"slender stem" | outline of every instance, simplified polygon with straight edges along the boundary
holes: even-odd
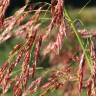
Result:
[[[66,9],[64,9],[65,13],[65,14],[70,21],[71,21],[70,24],[75,34],[80,45],[82,49],[86,59],[89,67],[92,73],[92,65],[91,67],[92,63],[90,59],[87,54],[86,50],[83,45],[82,39],[80,37],[76,28],[72,19],[69,15]]]

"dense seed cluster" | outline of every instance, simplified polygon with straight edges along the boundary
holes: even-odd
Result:
[[[9,54],[8,59],[2,65],[0,68],[0,96],[2,95],[6,95],[9,90],[12,89],[12,95],[17,96],[27,96],[31,94],[32,96],[35,92],[39,91],[41,92],[39,96],[47,96],[47,93],[50,91],[59,89],[63,91],[64,96],[67,91],[70,92],[66,95],[69,96],[75,96],[74,93],[75,93],[75,88],[79,90],[76,91],[76,96],[77,96],[78,92],[78,96],[82,94],[83,87],[86,88],[88,96],[96,96],[96,50],[94,41],[91,41],[90,46],[92,47],[88,49],[91,53],[90,57],[92,60],[92,66],[91,73],[89,77],[85,78],[84,77],[85,70],[83,69],[87,66],[86,59],[86,50],[87,49],[83,50],[82,56],[81,54],[75,57],[76,52],[72,52],[70,57],[69,59],[65,53],[65,56],[61,58],[65,59],[66,57],[68,65],[64,63],[66,62],[60,59],[60,68],[58,64],[55,69],[55,67],[49,68],[51,69],[46,71],[50,72],[51,76],[49,76],[48,80],[43,82],[42,82],[48,74],[46,72],[39,76],[36,74],[39,61],[41,54],[41,47],[43,50],[42,49],[43,56],[49,55],[50,56],[53,54],[54,57],[60,55],[60,52],[62,48],[65,37],[67,37],[67,34],[70,34],[70,32],[68,31],[75,31],[74,30],[72,23],[74,22],[69,21],[66,19],[67,17],[64,10],[64,0],[51,0],[50,9],[51,18],[48,22],[48,26],[42,30],[45,32],[42,32],[41,28],[42,26],[41,20],[42,14],[44,10],[42,10],[44,6],[49,4],[42,5],[40,8],[36,7],[36,11],[33,7],[31,3],[29,0],[25,0],[26,5],[22,7],[11,16],[6,18],[4,18],[4,16],[6,12],[6,10],[10,4],[10,0],[1,0],[0,3],[0,44],[4,42],[10,38],[16,37],[23,38],[23,43],[22,41],[19,45],[18,43]],[[82,37],[80,37],[84,39],[89,38],[89,37],[94,39],[96,33],[90,34],[85,29],[83,30],[78,30]],[[48,44],[44,44],[47,46],[42,47],[42,43],[46,43],[46,42],[53,33],[52,33],[54,29],[58,29],[55,31],[57,32],[53,43],[50,39]],[[78,68],[75,68],[70,64],[74,62],[73,61],[77,64]],[[15,74],[15,70],[19,68],[19,72],[18,70]],[[75,32],[76,37],[79,34]],[[72,32],[71,35],[75,35]],[[73,58],[77,58],[79,60],[77,60]],[[78,84],[78,88],[77,87],[77,82]],[[73,28],[73,30],[69,29]],[[72,38],[68,38],[66,39],[70,39]],[[91,36],[88,35],[93,35],[90,37]],[[39,3],[42,4],[44,3]],[[46,63],[45,61],[44,64]]]

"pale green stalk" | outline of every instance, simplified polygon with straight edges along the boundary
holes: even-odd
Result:
[[[88,55],[86,51],[86,50],[83,45],[82,38],[81,39],[76,28],[72,19],[69,15],[66,9],[64,9],[65,15],[70,22],[70,26],[72,27],[73,31],[75,34],[80,45],[84,54],[89,67],[92,73],[92,61],[90,57]]]

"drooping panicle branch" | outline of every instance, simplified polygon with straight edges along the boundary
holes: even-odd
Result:
[[[3,22],[6,10],[10,3],[10,0],[0,0],[0,28],[3,24]]]

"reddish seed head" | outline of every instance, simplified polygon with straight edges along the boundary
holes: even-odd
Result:
[[[79,92],[81,93],[83,83],[83,79],[84,69],[85,59],[84,58],[84,54],[82,54],[79,66],[79,73],[78,71],[79,75],[78,73],[79,77]]]
[[[87,95],[90,96],[91,96],[91,95],[92,89],[91,91],[92,87],[92,80],[90,78],[87,82]]]

